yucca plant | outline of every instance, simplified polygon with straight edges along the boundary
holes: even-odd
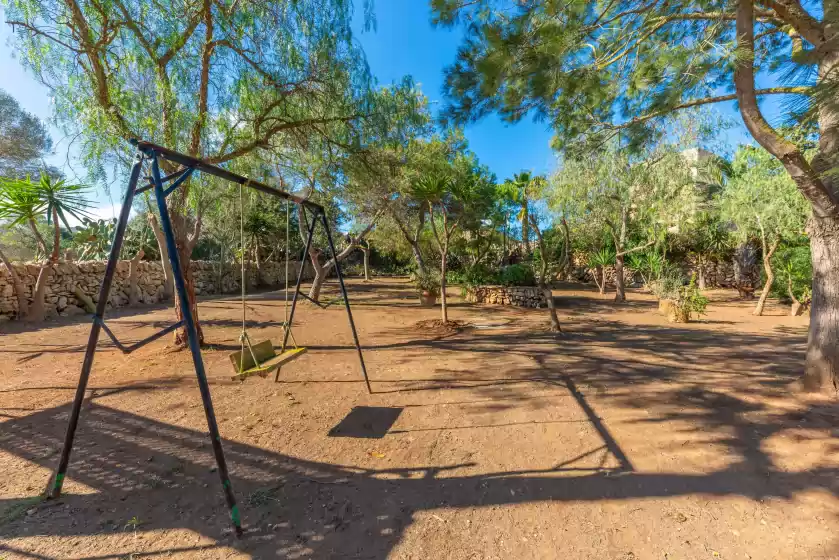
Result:
[[[68,215],[81,221],[90,205],[85,195],[90,191],[86,186],[69,183],[61,179],[55,179],[43,172],[38,181],[34,183],[30,177],[23,179],[0,179],[0,217],[8,221],[10,226],[23,225],[29,227],[35,237],[39,252],[39,258],[44,260],[37,279],[31,307],[25,311],[23,306],[19,310],[26,320],[39,321],[44,318],[44,296],[47,280],[59,255],[61,235],[61,222],[70,230],[67,220]],[[37,227],[38,220],[45,219],[53,228],[53,243],[50,249]]]
[[[588,262],[589,267],[595,270],[594,277],[600,294],[604,294],[606,287],[606,267],[615,265],[616,253],[612,248],[607,247],[589,255]]]

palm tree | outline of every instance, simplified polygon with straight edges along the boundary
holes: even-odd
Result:
[[[44,259],[37,279],[31,307],[25,312],[24,319],[32,321],[42,321],[45,315],[44,298],[47,281],[59,256],[61,233],[60,222],[69,230],[68,215],[81,220],[90,204],[85,196],[89,189],[82,185],[68,183],[62,179],[54,179],[46,173],[42,173],[38,181],[34,182],[29,178],[0,181],[0,217],[8,219],[10,226],[24,225],[30,228],[35,238],[40,253],[39,258]],[[38,221],[44,218],[53,228],[53,243],[50,251],[37,226]],[[22,296],[18,293],[19,302]]]
[[[530,221],[529,217],[530,211],[530,200],[531,194],[534,190],[538,190],[543,185],[546,180],[544,176],[534,175],[528,171],[524,171],[513,175],[513,179],[508,179],[504,184],[506,188],[507,194],[512,201],[520,207],[520,211],[516,217],[521,224],[521,236],[525,251],[528,255],[531,251],[530,238]]]
[[[450,217],[451,205],[455,201],[452,192],[454,184],[451,176],[445,173],[434,173],[422,176],[413,183],[411,188],[413,197],[428,204],[432,232],[437,243],[441,256],[441,279],[440,283],[441,307],[441,316],[444,323],[448,323],[446,288],[447,261],[450,239],[458,225],[456,220],[450,226]],[[441,227],[439,231],[435,222],[435,210],[438,206],[441,217]]]

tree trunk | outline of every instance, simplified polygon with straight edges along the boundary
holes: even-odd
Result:
[[[530,227],[529,212],[528,201],[525,199],[522,204],[522,240],[525,252],[525,255],[529,255],[531,251],[530,250],[530,244],[529,233]]]
[[[204,344],[203,331],[199,319],[194,277],[191,265],[191,257],[197,235],[191,240],[187,232],[187,220],[185,216],[179,213],[172,211],[170,215],[176,247],[183,275],[187,296],[187,303],[191,309],[197,332],[199,344]],[[175,331],[174,342],[175,346],[187,346],[188,340],[186,326]],[[177,320],[183,320],[182,307],[184,303],[175,297],[176,303],[175,307]]]
[[[701,291],[706,289],[705,264],[701,256],[697,256],[697,275],[698,287]]]
[[[615,302],[624,302],[626,299],[624,281],[624,255],[618,254],[615,260],[615,285],[616,289]],[[605,277],[604,279],[604,285],[605,283]]]
[[[606,267],[602,266],[599,267],[601,276],[601,282],[599,286],[600,294],[603,295],[606,293],[606,281],[607,281],[606,277],[607,273],[606,271]]]
[[[766,275],[766,280],[762,292],[755,309],[752,315],[761,316],[764,310],[765,304],[774,281],[774,273],[771,266],[771,259],[779,243],[780,242],[776,239],[768,249],[765,241],[763,244],[764,249],[763,260],[763,264]]]
[[[369,245],[366,248],[362,248],[363,254],[363,261],[364,281],[370,281],[369,274],[369,252],[370,250]]]
[[[562,331],[555,306],[551,288],[544,282],[540,282],[539,287],[546,299],[550,317],[550,330],[556,332],[562,332]]]
[[[605,293],[605,273],[601,275],[601,271],[602,267],[597,266],[594,270],[592,275],[599,292],[601,295]],[[600,278],[604,278],[604,282],[601,285]]]
[[[447,307],[446,283],[447,261],[447,246],[441,253],[441,312],[442,320],[444,324],[448,322]]]
[[[25,321],[32,322],[40,322],[44,320],[46,315],[45,304],[45,293],[48,282],[52,272],[53,264],[48,261],[41,266],[34,290],[32,303],[28,313],[24,318]]]
[[[157,242],[164,275],[163,295],[163,299],[167,301],[173,297],[174,293],[174,284],[173,273],[164,234],[161,229],[155,215],[151,211],[148,214],[148,221],[151,227]]]
[[[138,285],[138,265],[144,255],[144,252],[141,248],[129,262],[129,272],[128,276],[129,292],[129,306],[137,306],[140,302],[140,291]]]
[[[309,297],[314,301],[318,303],[321,290],[327,274],[324,266],[319,261],[319,251],[315,249],[311,249],[309,254],[314,272],[314,276],[309,293]]]
[[[570,233],[566,219],[563,217],[561,221],[563,232],[563,248],[562,265],[560,269],[561,279],[567,281],[571,279],[571,271],[573,266],[572,259]]]
[[[808,343],[803,381],[805,389],[813,391],[839,391],[839,310],[839,217],[833,216],[819,218],[813,217],[808,224],[807,231],[810,238],[813,272],[812,297]]]
[[[0,261],[5,265],[13,286],[14,291],[18,301],[18,319],[23,319],[28,315],[29,307],[25,289],[16,271],[13,267],[11,262],[7,258],[4,253],[0,249]]]

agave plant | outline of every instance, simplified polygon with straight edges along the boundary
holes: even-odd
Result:
[[[616,252],[611,248],[607,247],[589,255],[588,262],[589,267],[595,269],[594,277],[600,293],[604,295],[606,286],[606,267],[614,265],[616,257]],[[600,278],[598,278],[598,271],[600,274]]]

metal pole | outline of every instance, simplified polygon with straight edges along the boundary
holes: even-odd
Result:
[[[368,394],[372,394],[372,391],[362,352],[352,314],[348,297],[335,247],[333,242],[330,228],[325,213],[321,213],[321,217],[329,245],[332,255],[335,260],[335,267],[346,309],[351,329],[358,355]]]
[[[94,357],[110,291],[131,209],[134,194],[141,171],[144,158],[141,154],[137,154],[132,170],[112,243],[106,268],[100,290],[95,314],[89,337],[81,372],[66,432],[59,463],[54,475],[48,483],[45,493],[45,498],[59,498],[68,466],[80,413],[91,371]]]
[[[230,480],[217,423],[212,404],[211,396],[200,349],[197,330],[187,292],[178,252],[175,241],[159,169],[157,153],[152,150],[152,177],[155,184],[155,196],[160,215],[161,226],[165,237],[175,285],[188,337],[189,347],[191,352],[215,457],[226,501],[229,508],[232,522],[237,536],[241,536],[242,532],[240,516]]]
[[[281,351],[285,351],[291,330],[291,327],[301,285],[307,257],[311,246],[315,225],[317,221],[317,213],[312,217],[312,222],[309,227],[306,242],[300,262],[300,268],[298,274],[290,312],[288,316]],[[275,376],[275,383],[279,379],[279,370]],[[305,217],[305,208],[303,214]]]

